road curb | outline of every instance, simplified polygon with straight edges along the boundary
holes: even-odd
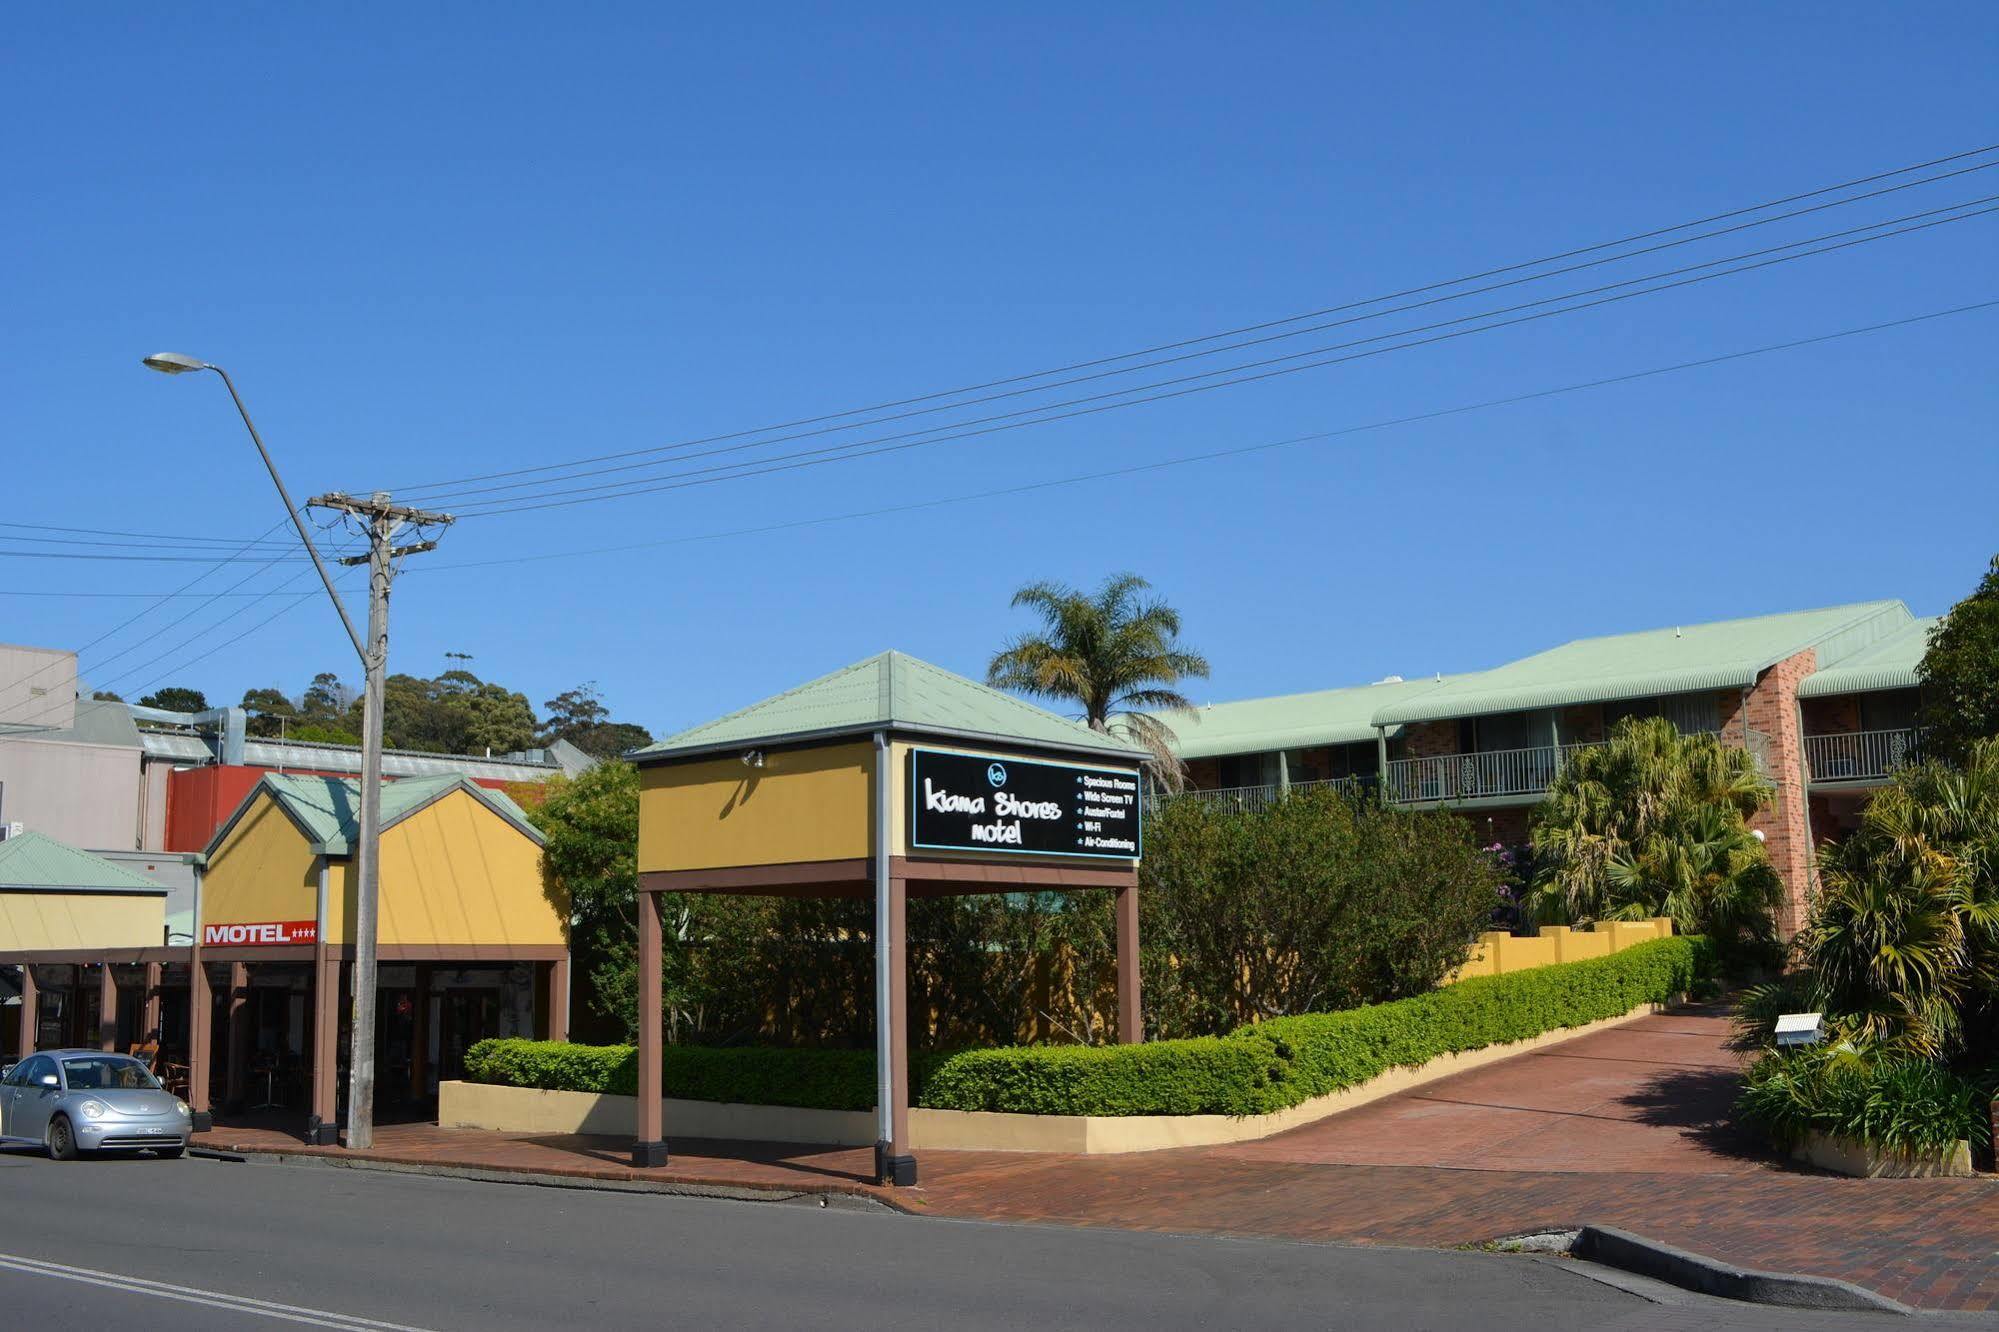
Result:
[[[863,1206],[900,1214],[914,1214],[914,1210],[865,1188],[847,1188],[837,1185],[798,1187],[765,1187],[686,1179],[644,1179],[610,1176],[570,1175],[547,1172],[272,1149],[238,1147],[225,1149],[207,1148],[192,1150],[191,1156],[240,1164],[250,1161],[460,1179],[525,1186],[782,1203],[818,1200],[824,1205]]]
[[[1793,1273],[1776,1273],[1744,1268],[1609,1227],[1583,1226],[1571,1250],[1578,1258],[1653,1278],[1703,1294],[1756,1304],[1827,1311],[1861,1311],[1915,1314],[1914,1309],[1854,1283],[1840,1279]]]

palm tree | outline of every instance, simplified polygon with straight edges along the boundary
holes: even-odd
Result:
[[[1686,931],[1706,933],[1723,949],[1766,946],[1773,938],[1773,910],[1781,898],[1782,882],[1747,822],[1771,792],[1750,754],[1705,735],[1682,736],[1669,720],[1633,718],[1621,723],[1606,742],[1568,757],[1535,815],[1531,835],[1538,867],[1527,905],[1536,918],[1549,923],[1672,916]]]
[[[1186,680],[1208,677],[1211,668],[1205,658],[1179,646],[1180,614],[1162,601],[1145,595],[1151,584],[1133,573],[1110,576],[1093,595],[1056,582],[1034,582],[1016,592],[1010,605],[1031,608],[1042,618],[1042,631],[1017,635],[990,660],[987,680],[993,686],[1078,704],[1082,721],[1095,730],[1135,742],[1150,752],[1153,777],[1170,791],[1183,786],[1184,768],[1171,748],[1175,732],[1158,714],[1178,711],[1192,713],[1193,704],[1174,687]]]
[[[1820,851],[1821,891],[1796,947],[1811,976],[1815,1002],[1851,1034],[1933,1060],[1965,1047],[1987,1051],[1999,1035],[1994,995],[1999,992],[1999,738],[1974,742],[1962,768],[1931,762],[1903,769],[1867,804],[1859,829],[1845,841]]]

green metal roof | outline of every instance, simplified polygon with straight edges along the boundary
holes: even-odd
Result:
[[[1206,705],[1191,713],[1165,713],[1159,718],[1176,732],[1175,751],[1185,760],[1375,740],[1374,714],[1386,705],[1416,697],[1462,676],[1443,676],[1410,681],[1390,680],[1364,685]]]
[[[28,831],[0,842],[0,890],[55,890],[167,896],[167,886],[99,857],[37,832]]]
[[[637,762],[884,730],[1133,760],[1144,757],[1144,751],[1024,701],[908,655],[891,651],[873,656],[722,717],[673,735],[629,755]]]
[[[1430,721],[1694,691],[1749,687],[1767,667],[1807,648],[1819,647],[1829,660],[1840,660],[1908,624],[1912,617],[1902,601],[1888,600],[1577,640],[1481,673],[1469,675],[1379,709],[1371,720],[1377,725]]]
[[[1919,687],[1918,668],[1927,648],[1930,633],[1941,617],[1914,618],[1895,632],[1825,666],[1801,682],[1798,692],[1800,698]]]
[[[267,793],[307,836],[316,854],[338,857],[350,855],[358,835],[360,784],[355,779],[267,773],[212,838],[207,851],[212,854],[261,793]],[[538,844],[546,841],[514,800],[461,776],[454,775],[383,782],[381,802],[381,826],[384,831],[455,790],[465,790]]]

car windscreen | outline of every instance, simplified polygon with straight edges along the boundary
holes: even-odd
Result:
[[[142,1063],[128,1057],[107,1055],[63,1059],[62,1064],[64,1077],[68,1090],[159,1090],[160,1084]]]

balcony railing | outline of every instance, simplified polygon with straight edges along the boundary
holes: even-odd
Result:
[[[1805,754],[1811,781],[1821,783],[1883,781],[1898,768],[1918,757],[1919,732],[1913,729],[1898,729],[1810,735],[1804,737]]]
[[[1582,743],[1392,760],[1388,766],[1388,797],[1396,802],[1415,803],[1543,794],[1551,784],[1562,757],[1591,745]]]

